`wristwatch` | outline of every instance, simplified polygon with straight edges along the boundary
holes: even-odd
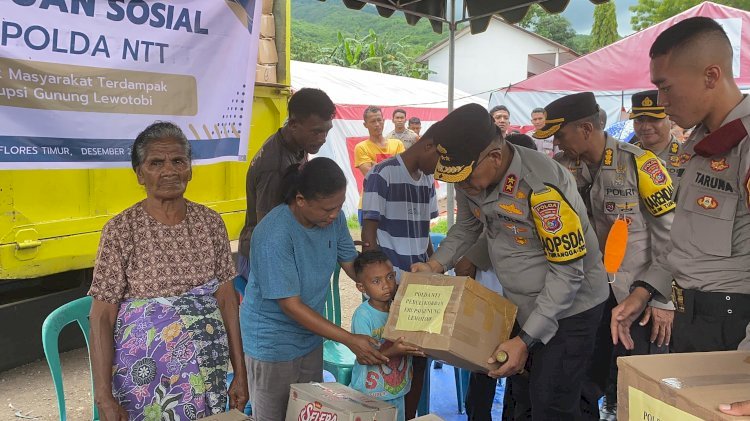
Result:
[[[522,341],[526,344],[528,350],[531,350],[533,346],[537,345],[538,344],[542,342],[538,339],[531,336],[527,333],[525,331],[521,330],[518,336],[519,336]]]
[[[648,302],[649,302],[653,299],[654,295],[658,293],[658,291],[652,286],[648,283],[644,281],[640,280],[635,280],[631,285],[629,289],[629,293],[633,294],[633,292],[637,287],[641,287],[645,289],[649,294],[649,298]]]

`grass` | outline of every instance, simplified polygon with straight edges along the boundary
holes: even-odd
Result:
[[[349,230],[360,230],[360,226],[358,220],[358,216],[356,214],[349,216],[347,219],[347,226]]]
[[[440,218],[438,222],[433,226],[429,229],[431,233],[435,233],[446,234],[448,229],[447,221],[448,220],[444,218]]]

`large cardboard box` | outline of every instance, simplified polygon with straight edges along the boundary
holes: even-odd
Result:
[[[750,397],[750,351],[730,351],[724,352],[692,353],[636,356],[618,358],[618,420],[655,420],[668,421],[721,420],[750,419],[750,417],[734,417],[723,414],[718,409],[718,404],[746,400]]]
[[[244,414],[236,409],[231,410],[231,411],[224,413],[207,417],[202,419],[202,421],[253,421],[253,418]]]
[[[259,40],[258,55],[258,64],[278,64],[278,55],[275,43],[275,39],[269,38],[262,38]]]
[[[275,28],[274,15],[270,14],[263,14],[261,17],[261,22],[260,37],[265,38],[275,38]]]
[[[422,348],[428,355],[446,362],[454,366],[480,372],[487,372],[498,367],[498,363],[489,365],[487,361],[500,343],[508,339],[514,324],[517,308],[514,304],[470,278],[426,273],[404,273],[400,286],[392,304],[387,323],[382,337],[392,341],[404,336],[406,342]]]
[[[338,383],[308,383],[304,384],[293,384],[291,387],[286,416],[286,421],[359,421],[363,420],[382,421],[396,421],[398,417],[397,409],[392,405],[361,393]]]
[[[277,83],[277,75],[276,71],[277,65],[272,65],[256,64],[256,82],[261,83],[268,83],[273,84]]]

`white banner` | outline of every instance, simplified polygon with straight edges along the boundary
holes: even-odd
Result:
[[[138,133],[154,121],[171,121],[180,126],[192,143],[194,159],[199,163],[246,159],[258,43],[260,3],[255,0],[182,0],[178,1],[108,0],[2,0],[0,6],[0,168],[88,168],[129,166],[130,147]]]

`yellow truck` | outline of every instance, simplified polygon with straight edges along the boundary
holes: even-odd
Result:
[[[102,227],[114,215],[145,197],[145,192],[130,168],[110,168],[106,169],[25,170],[7,169],[0,170],[0,371],[41,357],[40,329],[46,314],[61,304],[84,294],[89,283]],[[290,0],[276,0],[272,10],[276,37],[275,44],[279,59],[276,84],[256,83],[253,101],[250,136],[246,162],[226,162],[194,166],[192,179],[185,194],[188,199],[210,206],[222,215],[231,239],[237,239],[244,222],[245,208],[245,178],[250,159],[269,136],[282,125],[286,117],[286,104],[291,93],[289,68],[290,36]],[[81,341],[71,328],[72,337],[62,339],[61,348],[71,348]]]

